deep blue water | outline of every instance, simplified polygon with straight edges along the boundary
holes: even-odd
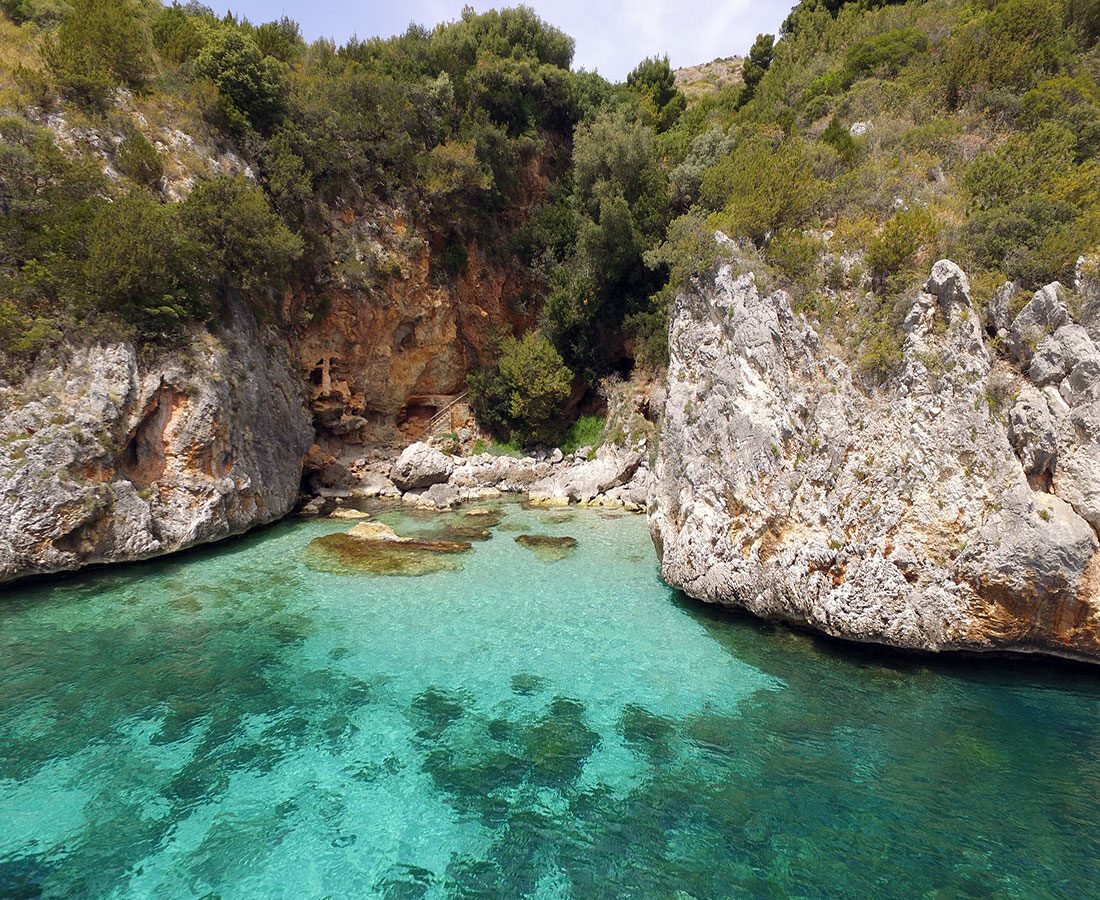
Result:
[[[696,898],[1095,898],[1100,896],[1100,678],[1090,670],[1032,661],[933,660],[874,654],[709,610],[678,596],[661,582],[643,518],[576,510],[571,519],[506,503],[507,517],[488,541],[451,560],[460,567],[413,578],[341,573],[305,551],[312,538],[351,527],[345,522],[286,523],[237,541],[153,563],[108,569],[0,593],[0,898],[288,898]],[[578,548],[563,559],[548,562],[512,540],[521,529],[577,537]],[[438,521],[392,512],[382,518],[403,530],[438,526]]]

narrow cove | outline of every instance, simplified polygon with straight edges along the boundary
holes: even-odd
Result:
[[[321,564],[308,549],[313,538],[350,529],[347,520],[289,521],[248,537],[161,560],[7,589],[0,602],[0,898],[426,898],[1021,897],[1089,897],[1100,873],[1100,682],[1084,668],[983,660],[947,661],[863,652],[710,610],[680,596],[661,581],[643,517],[591,510],[538,510],[505,501],[502,520],[447,568],[416,577],[351,573]],[[375,517],[407,536],[462,524],[463,513],[425,515],[396,508]],[[513,540],[522,533],[574,537],[576,548],[546,557]]]

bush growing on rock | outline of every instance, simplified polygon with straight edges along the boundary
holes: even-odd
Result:
[[[708,207],[719,211],[711,223],[733,237],[745,237],[761,247],[769,234],[781,228],[801,228],[806,225],[816,208],[822,192],[822,185],[815,176],[801,140],[765,132],[759,132],[746,138],[734,154],[722,160],[704,174],[700,193],[701,201]]]
[[[243,176],[215,178],[197,185],[180,209],[181,224],[194,239],[202,245],[206,264],[222,289],[239,289],[258,299],[267,291],[277,289],[284,284],[294,262],[303,252],[303,242],[275,214],[263,192]]]
[[[223,27],[214,31],[195,58],[194,69],[197,76],[207,78],[216,86],[228,126],[234,130],[243,131],[250,127],[260,132],[269,132],[285,111],[285,92],[281,64],[274,58],[263,54],[252,37],[235,28]]]
[[[200,271],[202,247],[186,238],[178,226],[175,208],[161,205],[138,193],[132,193],[104,206],[92,225],[84,274],[90,289],[102,308],[116,311],[125,319],[138,327],[143,338],[175,333],[181,325],[205,313],[204,293]]]
[[[45,59],[65,94],[88,107],[101,108],[105,105],[112,89],[119,84],[139,86],[151,72],[150,36],[146,24],[128,0],[75,0],[72,12],[46,44]]]
[[[500,357],[496,365],[472,374],[467,381],[471,403],[481,426],[522,446],[556,443],[565,425],[565,405],[572,391],[573,375],[549,340],[539,332],[529,331],[519,340],[509,336],[501,344]]]
[[[152,188],[157,186],[164,173],[163,163],[153,145],[139,132],[135,132],[124,139],[118,147],[116,163],[119,170],[138,183]]]

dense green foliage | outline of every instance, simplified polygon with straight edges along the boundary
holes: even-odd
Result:
[[[76,341],[102,333],[155,341],[175,338],[190,322],[210,321],[238,295],[264,314],[280,315],[274,299],[289,287],[322,310],[327,289],[371,283],[352,221],[379,203],[401,208],[427,234],[441,279],[464,272],[471,242],[503,257],[521,244],[512,238],[525,220],[552,222],[529,183],[546,171],[555,189],[569,168],[574,123],[593,114],[611,88],[599,77],[570,71],[574,42],[524,7],[479,15],[467,10],[459,21],[429,31],[415,26],[396,39],[305,45],[295,24],[285,19],[255,26],[195,4],[163,6],[143,0],[80,0],[52,5],[42,0],[4,0],[3,13],[22,28],[4,32],[3,42],[15,51],[0,68],[11,105],[61,112],[62,126],[101,136],[90,153],[61,149],[54,134],[15,117],[0,124],[0,350],[11,363],[66,335]],[[166,149],[147,119],[150,114],[237,155],[258,177],[201,176],[182,201],[169,193],[164,161],[201,173],[207,163]],[[547,248],[533,229],[526,259]]]
[[[565,407],[572,388],[573,374],[565,365],[560,355],[543,335],[530,330],[519,341],[508,335],[501,344],[499,358],[496,364],[470,375],[468,381],[470,400],[480,423],[493,433],[521,446],[538,443],[552,444],[560,437],[565,426]]]
[[[774,56],[774,35],[768,34],[759,34],[754,42],[742,68],[742,76],[744,87],[740,99],[741,103],[747,103],[752,99],[757,85],[763,77],[771,63]]]
[[[467,8],[458,21],[384,40],[306,43],[288,19],[256,25],[194,5],[161,7],[141,0],[0,0],[6,52],[0,80],[8,108],[34,108],[104,136],[100,158],[62,150],[51,133],[17,117],[0,121],[0,346],[10,362],[66,336],[118,331],[150,341],[171,339],[193,322],[211,321],[237,296],[278,321],[288,292],[301,299],[285,329],[323,314],[331,290],[376,291],[401,266],[370,254],[358,221],[385,207],[409,222],[411,246],[427,247],[434,276],[442,286],[464,276],[475,253],[521,272],[538,325],[470,381],[483,422],[503,438],[544,441],[560,431],[561,392],[637,366],[659,370],[667,358],[667,311],[675,293],[727,251],[713,237],[724,230],[763,285],[786,286],[800,310],[869,374],[884,374],[897,362],[904,296],[936,256],[951,255],[984,285],[1011,278],[1026,288],[1070,276],[1080,253],[1100,247],[1100,5],[1094,0],[805,0],[791,12],[778,36],[758,35],[743,66],[742,79],[687,103],[666,58],[644,58],[620,86],[572,68],[573,41],[524,7],[478,14]],[[130,110],[132,105],[232,151],[256,177],[202,177],[184,199],[166,188],[173,155]]]
[[[146,190],[137,186],[111,199],[104,196],[107,181],[92,163],[70,160],[55,144],[50,133],[16,118],[0,119],[0,184],[13,186],[0,197],[0,301],[6,350],[17,355],[29,353],[62,330],[111,335],[114,322],[128,326],[141,339],[171,338],[187,323],[217,315],[228,298],[240,292],[257,304],[283,283],[290,265],[302,252],[301,242],[273,213],[262,191],[246,179],[223,177],[198,185],[182,204],[161,204]],[[122,154],[139,169],[153,165],[138,148]],[[146,183],[150,172],[145,170],[140,180]]]
[[[759,37],[744,68],[745,87],[733,109],[725,103],[690,108],[677,127],[687,132],[669,175],[675,212],[663,243],[649,251],[648,258],[666,264],[674,289],[716,258],[710,236],[716,227],[744,243],[742,254],[757,270],[758,278],[787,286],[796,301],[869,373],[886,374],[899,359],[898,326],[906,308],[903,297],[937,256],[950,255],[984,284],[1012,278],[1028,289],[1056,279],[1071,280],[1078,255],[1100,246],[1100,170],[1095,163],[1100,141],[1096,3],[1080,0],[984,0],[973,5],[952,0],[895,3],[806,0],[788,16],[778,42]]]

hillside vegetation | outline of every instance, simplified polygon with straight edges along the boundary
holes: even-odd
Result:
[[[378,208],[398,209],[414,225],[410,239],[427,244],[441,284],[463,272],[474,245],[524,268],[535,292],[540,334],[501,336],[500,354],[470,380],[475,405],[495,431],[518,441],[549,440],[567,424],[560,415],[568,384],[593,386],[610,373],[665,365],[668,298],[717,257],[716,228],[738,241],[761,281],[790,289],[797,305],[872,379],[896,363],[901,296],[936,257],[950,256],[970,271],[980,296],[1009,279],[1021,290],[1071,276],[1079,255],[1100,247],[1100,0],[912,0],[902,3],[807,0],[791,11],[778,36],[759,35],[736,78],[687,100],[665,59],[644,59],[621,86],[572,68],[573,41],[524,7],[492,12],[383,40],[305,43],[289,20],[254,25],[197,5],[162,7],[150,0],[1,0],[0,28],[0,351],[8,373],[67,344],[109,335],[165,347],[193,323],[215,324],[236,296],[288,333],[325,315],[328,291],[357,290],[382,302],[396,263],[364,248],[349,222]]]

